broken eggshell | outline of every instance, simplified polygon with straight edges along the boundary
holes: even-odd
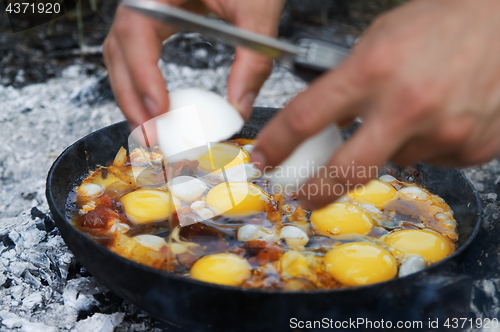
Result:
[[[272,171],[263,172],[265,177],[274,183],[279,185],[287,190],[295,191],[311,177],[317,176],[316,171],[322,166],[326,164],[335,151],[339,148],[343,141],[340,130],[335,123],[322,131],[306,140],[294,150],[290,156]]]
[[[230,137],[240,131],[244,124],[244,120],[235,108],[226,100],[215,93],[197,88],[175,90],[169,94],[170,104],[168,112],[156,118],[156,127],[159,146],[166,158],[171,162],[187,159],[194,160],[206,151],[210,142],[219,142]]]

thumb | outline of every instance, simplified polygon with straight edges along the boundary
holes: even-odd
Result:
[[[228,81],[228,101],[235,106],[246,121],[251,115],[253,105],[261,87],[272,72],[273,61],[255,52],[239,47],[236,51],[235,60],[231,68]]]

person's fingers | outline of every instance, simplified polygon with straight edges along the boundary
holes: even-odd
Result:
[[[143,146],[155,145],[157,140],[156,131],[156,127],[152,125],[152,121],[148,121],[150,116],[145,108],[143,103],[136,92],[121,52],[117,45],[114,51],[106,51],[106,62],[111,86],[117,103],[128,122],[135,139]],[[113,47],[115,43],[114,38],[106,41],[105,47]],[[144,130],[135,131],[134,129],[141,124],[146,131],[146,134],[143,133]]]
[[[283,109],[278,113],[262,131],[258,137],[252,156],[252,160],[257,163],[260,170],[267,166],[274,167],[278,165],[307,138],[312,136],[334,122],[341,123],[352,118],[355,113],[360,113],[367,97],[366,92],[358,87],[358,82],[353,82],[351,66],[340,66],[337,70],[324,75],[318,79],[306,90],[298,95]]]
[[[122,54],[117,41],[114,37],[109,36],[104,45],[105,52],[105,60],[108,71],[110,83],[114,96],[119,107],[125,116],[128,122],[135,126],[139,125],[149,119],[150,117],[145,108],[142,101],[136,92]]]
[[[429,159],[444,152],[436,146],[431,139],[414,138],[405,145],[401,147],[398,151],[391,156],[389,160],[394,163],[401,166],[406,166],[411,165],[419,161]]]
[[[333,155],[326,166],[327,172],[320,172],[308,181],[299,192],[299,199],[304,207],[310,211],[324,206],[358,186],[367,182],[372,178],[377,177],[379,167],[399,148],[406,138],[406,132],[397,129],[387,130],[388,119],[380,117],[372,117],[356,131],[352,137]]]
[[[273,61],[257,53],[244,48],[237,48],[234,60],[228,80],[228,101],[236,107],[243,117],[247,120],[250,116],[253,104],[262,86],[271,73]],[[239,1],[202,0],[216,15],[240,28],[275,38],[277,31],[280,15],[284,4],[284,0],[275,0],[271,1],[265,0]]]
[[[148,18],[125,8],[119,8],[117,15],[120,15],[120,21],[116,23],[116,32],[120,35],[119,42],[131,79],[135,88],[134,90],[142,102],[148,113],[151,118],[158,116],[168,110],[168,96],[163,77],[158,65],[163,39],[176,31],[172,28],[169,33],[168,31],[159,36],[159,28]],[[134,21],[134,25],[129,23]]]
[[[433,164],[438,166],[453,167],[468,167],[482,164],[500,156],[500,137],[497,135],[482,144],[472,144],[468,147],[463,147],[458,150],[454,150],[447,153],[440,154],[424,160],[424,162]]]
[[[228,81],[228,101],[236,107],[245,120],[248,120],[251,114],[253,105],[261,87],[272,72],[272,60],[252,51],[242,48],[238,48],[235,55],[235,59],[232,65]]]

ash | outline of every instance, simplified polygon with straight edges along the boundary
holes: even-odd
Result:
[[[67,147],[80,138],[98,129],[125,119],[113,99],[104,68],[97,68],[91,76],[85,64],[73,64],[64,69],[61,76],[42,83],[29,85],[22,88],[0,86],[0,218],[0,331],[15,331],[146,331],[163,330],[163,325],[131,304],[120,299],[95,280],[75,259],[64,243],[48,214],[49,210],[45,195],[45,180],[50,167],[58,155]],[[225,95],[226,91],[226,82],[234,51],[219,45],[208,45],[197,35],[190,34],[183,37],[176,36],[166,47],[178,52],[181,46],[190,45],[187,52],[196,54],[197,59],[204,64],[195,68],[171,62],[166,55],[159,63],[162,72],[168,79],[169,90],[187,87],[201,87]],[[273,73],[264,86],[256,101],[256,106],[281,107],[293,96],[304,88],[305,84],[282,67],[275,67]],[[212,53],[216,51],[220,53],[215,59]],[[191,58],[187,55],[180,58]]]
[[[45,194],[45,179],[50,166],[63,150],[77,140],[93,131],[124,119],[113,98],[104,68],[80,63],[66,67],[60,76],[41,83],[17,88],[0,85],[0,237],[0,331],[164,331],[166,326],[133,305],[119,298],[98,282],[77,262],[62,240],[50,217]],[[226,81],[234,50],[219,45],[208,43],[195,34],[174,36],[165,46],[166,51],[159,64],[171,90],[186,87],[200,87],[225,95]],[[475,276],[472,309],[474,317],[496,317],[500,316],[498,263],[499,247],[493,243],[488,247],[474,252],[477,261],[486,263],[496,261],[496,271],[480,272]],[[478,189],[484,193],[483,200],[486,207],[484,233],[495,233],[500,239],[500,227],[495,224],[500,215],[497,195],[500,178],[500,162],[494,161],[486,165],[465,170]],[[283,68],[276,67],[257,98],[256,106],[281,107],[296,94],[305,88],[305,84]],[[176,62],[167,55],[177,51],[181,59],[197,59],[197,64]],[[92,52],[100,52],[99,47]],[[168,326],[169,331],[176,330]]]

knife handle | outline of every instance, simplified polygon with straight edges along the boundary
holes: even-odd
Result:
[[[297,45],[306,50],[303,55],[297,55],[294,60],[293,67],[294,74],[308,83],[324,73],[334,68],[344,60],[350,54],[350,48],[340,45],[307,38],[302,38],[297,41]]]

